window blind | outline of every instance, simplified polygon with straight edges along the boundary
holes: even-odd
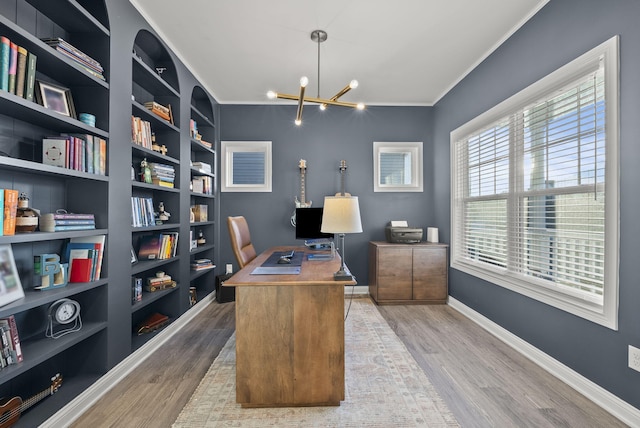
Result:
[[[548,287],[601,303],[604,283],[605,211],[605,116],[606,110],[604,68],[600,62],[595,68],[588,70],[560,88],[547,93],[536,100],[516,108],[510,113],[480,130],[454,142],[454,221],[458,224],[454,236],[456,256],[495,272],[519,276],[541,287]]]
[[[233,185],[260,185],[265,183],[265,154],[262,152],[233,152]]]

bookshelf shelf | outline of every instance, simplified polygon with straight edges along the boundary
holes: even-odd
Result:
[[[149,292],[143,291],[142,300],[133,304],[131,308],[131,312],[134,313],[144,308],[174,292],[177,291],[177,287],[175,288],[161,290],[153,292]]]

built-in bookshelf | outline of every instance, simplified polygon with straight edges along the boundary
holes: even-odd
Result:
[[[201,87],[195,87],[192,92],[191,100],[189,134],[190,146],[190,270],[191,285],[198,299],[212,292],[215,287],[214,269],[215,265],[215,216],[216,176],[215,126],[212,105],[207,95]],[[207,259],[212,261],[213,267],[204,269],[194,267],[203,264]]]
[[[57,393],[38,404],[36,412],[26,412],[21,416],[17,426],[37,426],[97,379],[108,368],[104,345],[108,323],[107,312],[110,265],[104,256],[100,278],[90,282],[70,283],[63,287],[37,290],[43,279],[35,271],[34,257],[43,254],[62,255],[68,240],[103,235],[109,242],[108,195],[110,176],[107,162],[104,175],[87,172],[88,168],[67,168],[43,163],[43,138],[62,135],[89,135],[110,144],[109,124],[110,70],[110,32],[105,4],[99,1],[83,0],[56,2],[41,0],[8,0],[0,3],[0,34],[35,58],[35,71],[31,97],[27,96],[26,89],[0,92],[0,189],[15,189],[28,196],[30,206],[45,214],[61,209],[77,213],[95,214],[95,229],[52,232],[26,232],[0,236],[0,246],[10,246],[25,297],[0,307],[0,318],[15,316],[24,361],[0,369],[0,395],[9,398],[17,396],[25,400],[50,386],[52,376],[60,372],[63,376],[63,382]],[[69,299],[79,305],[83,328],[55,339],[46,335],[51,305],[62,299]],[[52,38],[61,39],[103,66],[103,78],[99,78],[70,57],[43,41]],[[60,88],[66,102],[62,112],[49,103],[45,106],[38,103],[38,81],[42,87]],[[78,113],[89,113],[96,118],[94,125],[79,121]]]
[[[198,259],[210,259],[215,265],[218,248],[216,146],[219,136],[215,124],[216,103],[127,0],[5,0],[0,2],[0,34],[37,57],[34,80],[60,88],[65,99],[70,94],[69,114],[63,114],[24,96],[0,90],[0,189],[15,189],[28,196],[31,207],[48,214],[62,208],[69,212],[95,214],[95,229],[52,232],[37,231],[0,237],[0,244],[11,248],[25,297],[0,306],[0,318],[16,318],[24,360],[0,369],[0,396],[29,398],[47,388],[56,372],[63,376],[57,392],[21,415],[16,427],[39,426],[125,358],[154,339],[161,329],[138,336],[137,327],[155,312],[169,316],[168,325],[191,308],[190,288],[194,286],[198,303],[214,290],[215,269],[190,270]],[[34,255],[63,253],[69,241],[105,236],[101,275],[93,281],[38,291],[40,276],[35,274]],[[44,164],[42,144],[45,138],[64,144],[66,135],[77,139],[106,142],[104,173],[89,172],[89,166]],[[62,298],[78,302],[83,326],[55,340],[46,336],[50,307]],[[139,242],[153,235],[173,238],[171,254],[149,260],[137,258]],[[172,278],[169,287],[164,283],[155,291],[142,290],[142,299],[134,300],[132,278],[155,278],[159,272]],[[132,198],[151,201],[153,223],[133,224]],[[190,222],[191,205],[206,206],[207,220]],[[192,192],[192,178],[199,176],[208,177],[207,191]],[[203,233],[206,243],[190,250],[190,232]],[[146,130],[144,142],[135,138],[134,121]],[[200,137],[190,133],[189,121],[196,120]],[[78,120],[80,113],[88,113],[96,122]],[[89,70],[76,56],[91,58]],[[143,163],[149,170],[149,181],[144,174]],[[61,50],[75,48],[75,56]]]
[[[149,291],[143,288],[141,299],[132,301],[131,309],[132,339],[132,352],[154,337],[154,333],[138,334],[139,327],[156,313],[167,316],[172,322],[181,314],[179,301],[180,287],[189,287],[182,281],[179,259],[185,256],[179,252],[169,257],[155,257],[150,260],[142,260],[140,252],[145,240],[157,237],[164,233],[174,233],[178,240],[185,239],[179,233],[181,217],[180,193],[183,188],[180,178],[180,146],[181,136],[179,118],[180,98],[176,68],[166,48],[156,37],[146,30],[142,30],[137,34],[132,51],[132,158],[132,198],[145,198],[151,202],[151,221],[141,225],[132,220],[132,248],[134,253],[139,256],[131,271],[131,287],[138,281],[144,283],[158,275],[166,275],[176,279],[176,287],[155,291]],[[154,172],[158,169],[172,172],[173,178],[160,181]],[[150,108],[155,103],[171,113],[166,116]],[[141,143],[134,137],[137,129],[147,129]],[[132,219],[136,210],[132,204]],[[137,126],[138,122],[144,122],[143,126]]]

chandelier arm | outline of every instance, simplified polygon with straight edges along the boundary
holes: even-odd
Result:
[[[308,102],[320,104],[325,104],[346,107],[355,108],[359,108],[357,103],[346,102],[328,99],[319,98],[311,97],[304,97],[303,101]],[[276,97],[280,99],[284,99],[298,101],[301,99],[299,95],[277,93]]]
[[[304,100],[305,86],[301,86],[300,89],[300,93],[298,101],[297,111],[295,123],[297,124],[301,124],[302,115]]]

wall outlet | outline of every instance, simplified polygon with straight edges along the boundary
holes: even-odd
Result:
[[[628,352],[628,366],[633,369],[640,372],[640,349],[637,348],[633,346],[629,345]]]
[[[226,264],[225,268],[225,272],[226,274],[230,274],[233,273],[233,268],[232,264]]]

